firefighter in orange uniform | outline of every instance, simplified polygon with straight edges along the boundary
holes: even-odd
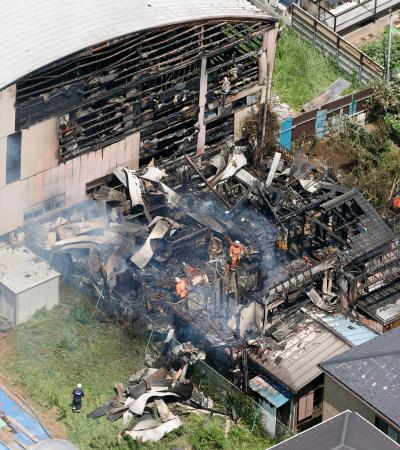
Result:
[[[181,300],[185,299],[187,297],[188,293],[186,282],[185,280],[178,277],[176,278],[175,279],[176,287],[176,291],[177,297]]]
[[[241,258],[244,252],[244,246],[240,243],[241,242],[237,240],[232,243],[231,244],[229,251],[229,257],[228,262],[230,266],[230,271],[234,271],[239,267]]]
[[[400,191],[394,196],[393,201],[393,206],[395,209],[400,210]]]

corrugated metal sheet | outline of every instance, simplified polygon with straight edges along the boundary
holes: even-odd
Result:
[[[312,323],[304,322],[304,330],[285,342],[286,347],[282,354],[282,361],[275,363],[276,354],[272,354],[267,358],[261,356],[261,359],[250,353],[249,357],[265,368],[273,377],[283,383],[291,389],[296,392],[316,378],[322,372],[318,364],[351,348],[343,340],[321,325],[316,322],[312,321]]]
[[[247,0],[120,0],[116,1],[104,0],[42,0],[38,1],[20,0],[2,0],[0,20],[0,88],[9,85],[18,79],[43,66],[77,51],[107,40],[146,29],[198,20],[217,18],[270,18]]]
[[[349,317],[342,315],[344,314],[326,315],[322,314],[322,315],[317,314],[317,317],[325,323],[330,328],[342,336],[353,345],[357,346],[374,338],[379,334],[363,325],[356,322]]]
[[[264,379],[259,376],[257,376],[249,380],[249,385],[250,389],[257,393],[266,400],[277,408],[288,402],[290,399],[285,396],[272,386]]]
[[[53,440],[48,440],[38,443],[32,447],[30,447],[30,450],[79,450],[73,444],[69,442],[64,440],[52,439]]]

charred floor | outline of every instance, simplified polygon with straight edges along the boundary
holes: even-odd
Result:
[[[247,392],[275,409],[273,415],[292,428],[302,429],[321,419],[323,381],[318,363],[357,344],[354,335],[347,335],[350,329],[370,337],[398,325],[400,318],[398,285],[400,277],[400,251],[398,238],[359,192],[341,185],[333,172],[310,163],[304,156],[291,156],[280,150],[255,162],[249,145],[238,146],[228,142],[201,155],[192,151],[187,137],[172,156],[153,161],[138,171],[120,167],[99,186],[93,187],[85,202],[72,208],[57,210],[26,225],[27,240],[36,252],[46,257],[71,281],[90,292],[97,305],[123,322],[131,322],[148,327],[145,316],[162,328],[175,328],[181,338],[195,342],[222,373]],[[240,241],[244,251],[234,271],[229,251],[235,241]],[[301,412],[305,397],[312,394],[313,406],[306,414]],[[270,394],[283,396],[283,403],[278,406],[267,402]],[[177,279],[184,282],[186,292],[182,296],[177,289]],[[339,322],[345,325],[347,334],[339,329]]]

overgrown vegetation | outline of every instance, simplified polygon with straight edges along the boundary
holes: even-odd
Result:
[[[297,33],[289,28],[285,28],[280,37],[277,44],[277,51],[273,79],[273,89],[279,94],[281,101],[285,102],[292,108],[299,111],[303,105],[319,94],[335,81],[339,78],[343,78],[348,79],[353,82],[351,91],[361,88],[356,81],[349,79],[348,75],[344,74],[335,62],[317,50],[310,44],[301,39]]]
[[[61,285],[61,304],[50,312],[40,312],[27,324],[19,327],[13,331],[14,350],[1,369],[9,379],[38,410],[51,410],[58,423],[64,426],[68,438],[76,444],[80,450],[169,450],[174,447],[196,450],[220,449],[224,450],[245,449],[263,450],[272,444],[267,435],[256,427],[252,428],[242,421],[232,426],[229,434],[225,437],[225,418],[189,415],[182,417],[183,427],[169,434],[160,442],[151,444],[125,439],[118,441],[117,436],[122,427],[121,421],[110,422],[103,417],[96,420],[87,419],[86,414],[114,395],[112,388],[115,382],[127,380],[133,372],[143,367],[144,357],[144,345],[114,324],[98,321],[97,310],[83,294],[70,287]],[[78,382],[82,383],[85,390],[85,396],[81,415],[73,414],[70,407],[72,387]],[[207,387],[208,381],[203,378],[202,389]]]
[[[246,116],[242,126],[249,141],[251,161],[255,167],[259,167],[264,162],[263,159],[275,149],[280,127],[278,116],[276,113],[271,110],[270,104],[263,105],[256,111],[250,113]]]
[[[374,94],[367,106],[367,115],[369,123],[365,126],[349,119],[345,121],[339,131],[331,135],[323,144],[328,150],[325,158],[328,164],[341,172],[344,183],[355,187],[364,192],[376,208],[385,215],[390,212],[392,196],[400,184],[400,150],[396,142],[399,138],[400,124],[400,87],[398,82],[389,84],[381,82],[374,87]]]
[[[385,67],[387,66],[387,61],[389,42],[389,27],[387,26],[382,34],[376,39],[362,46],[361,45],[361,50],[373,59],[378,63]],[[397,32],[392,32],[391,66],[391,72],[393,76],[396,73],[400,70],[400,34]]]

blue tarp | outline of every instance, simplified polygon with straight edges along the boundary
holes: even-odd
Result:
[[[291,149],[292,131],[292,117],[281,121],[280,132],[280,136],[279,141],[280,145],[289,150]]]
[[[263,378],[260,376],[256,376],[249,381],[249,386],[251,390],[258,393],[261,397],[265,399],[276,408],[278,408],[289,401],[291,399],[284,395],[271,385]]]
[[[20,424],[34,436],[38,438],[39,441],[48,438],[47,434],[40,424],[13,400],[0,388],[0,411],[4,413],[4,415],[9,416]],[[34,442],[23,433],[19,431],[15,436],[26,446],[32,445]],[[8,450],[7,447],[0,443],[0,450]]]
[[[328,110],[319,110],[321,111],[317,111],[315,122],[315,134],[317,139],[323,139],[327,126],[327,118]]]

